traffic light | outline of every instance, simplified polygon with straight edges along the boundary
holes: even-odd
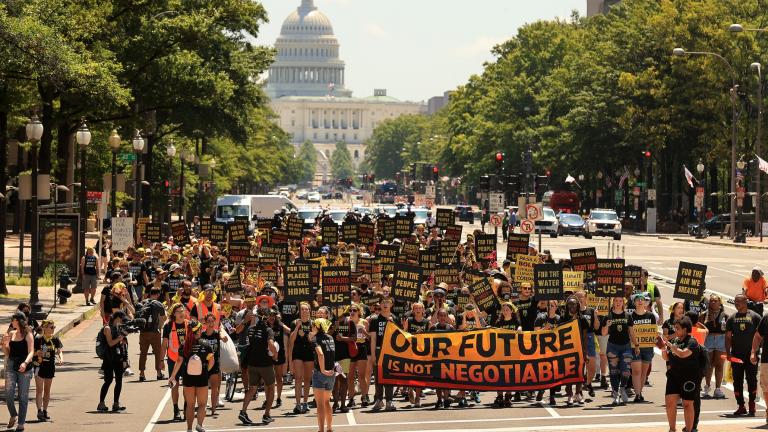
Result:
[[[546,192],[549,188],[549,176],[542,176],[538,175],[540,176],[536,176],[536,183],[535,188],[536,186],[536,192]]]
[[[649,150],[647,150],[643,152],[643,156],[647,159],[650,159],[652,154],[651,153]]]
[[[498,151],[495,155],[495,160],[497,171],[498,173],[502,173],[504,169],[504,153]]]
[[[439,177],[439,169],[437,165],[436,165],[432,167],[432,180],[435,182],[437,182]]]
[[[505,178],[505,190],[510,193],[520,193],[520,183],[518,175],[507,175]]]
[[[481,190],[489,190],[490,188],[490,181],[489,176],[485,175],[487,176],[481,176],[479,182],[479,186]]]

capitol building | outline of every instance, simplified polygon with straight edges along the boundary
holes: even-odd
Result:
[[[407,114],[420,114],[426,112],[426,105],[422,103],[405,102],[387,95],[386,89],[375,89],[372,96],[358,98],[352,96],[352,91],[346,88],[345,62],[339,58],[339,45],[329,18],[318,10],[313,0],[301,0],[301,5],[284,20],[281,33],[275,44],[276,60],[270,67],[265,90],[271,101],[271,107],[279,117],[279,125],[290,134],[297,149],[304,141],[311,141],[318,152],[318,165],[316,171],[316,181],[331,180],[330,158],[337,142],[343,141],[347,144],[356,168],[365,158],[365,141],[371,137],[376,126],[383,121]]]

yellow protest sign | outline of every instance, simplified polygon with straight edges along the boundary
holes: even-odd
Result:
[[[638,339],[640,348],[651,348],[655,346],[655,344],[658,332],[658,328],[656,324],[641,324],[633,326],[634,332]]]
[[[577,292],[583,289],[584,271],[571,271],[563,270],[563,291]]]
[[[517,254],[515,257],[515,282],[525,283],[525,282],[533,284],[534,280],[534,266],[540,263],[540,257],[536,256]]]

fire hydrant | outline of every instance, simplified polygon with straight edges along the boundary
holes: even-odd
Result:
[[[72,294],[68,286],[69,284],[75,282],[69,275],[68,271],[63,269],[59,276],[59,287],[57,293],[59,300],[59,304],[63,305],[67,303],[67,300]]]

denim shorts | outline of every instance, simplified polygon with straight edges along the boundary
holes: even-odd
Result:
[[[705,342],[705,346],[710,352],[715,351],[725,352],[725,334],[709,334],[706,338]]]
[[[323,375],[319,370],[314,370],[312,377],[312,388],[329,391],[333,390],[336,378],[335,375],[330,377]]]
[[[596,348],[595,335],[592,333],[587,333],[586,338],[586,344],[587,356],[590,357],[595,357],[597,353],[596,352]]]
[[[651,363],[653,359],[654,355],[654,350],[651,346],[651,348],[639,348],[639,354],[635,354],[633,349],[633,361],[640,361],[643,363]]]

